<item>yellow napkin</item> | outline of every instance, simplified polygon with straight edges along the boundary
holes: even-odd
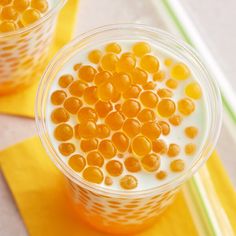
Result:
[[[11,190],[29,233],[33,236],[62,236],[69,235],[92,236],[103,235],[86,226],[81,222],[77,218],[72,209],[70,209],[64,187],[64,178],[48,157],[42,146],[38,137],[35,137],[0,152],[0,165],[7,182]],[[139,235],[144,236],[160,235],[167,236],[198,235],[190,213],[184,199],[182,192],[180,192],[175,201],[159,218],[154,226]],[[214,153],[207,164],[210,171],[213,183],[217,190],[221,201],[227,214],[232,221],[232,225],[236,220],[236,212],[232,209],[236,209],[236,202],[235,193],[230,183],[216,154]],[[227,195],[223,190],[227,190]]]
[[[0,97],[0,113],[15,115],[25,116],[30,117],[34,117],[34,106],[36,93],[38,85],[38,80],[30,87],[15,94]],[[71,40],[73,35],[76,21],[76,15],[78,7],[78,0],[68,0],[66,4],[62,10],[59,16],[56,29],[55,41],[50,52],[50,58],[63,46],[69,41]]]

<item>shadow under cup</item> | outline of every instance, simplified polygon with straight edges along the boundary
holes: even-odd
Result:
[[[51,0],[51,3],[49,11],[37,21],[33,24],[13,32],[0,33],[0,95],[2,95],[15,92],[36,82],[45,68],[48,59],[49,51],[54,35],[57,17],[66,0]]]
[[[212,152],[219,134],[221,123],[221,101],[219,91],[217,86],[204,66],[195,51],[183,42],[175,39],[174,37],[160,30],[142,25],[130,24],[121,24],[102,27],[84,34],[78,37],[61,50],[55,57],[48,67],[41,81],[38,91],[36,106],[36,121],[39,134],[42,142],[48,154],[58,168],[67,179],[69,184],[70,196],[75,209],[80,217],[90,225],[99,230],[105,232],[112,234],[126,234],[140,231],[155,222],[156,218],[172,201],[181,184],[191,177],[207,159]],[[102,187],[98,185],[87,182],[74,172],[70,168],[65,162],[61,160],[50,140],[46,124],[46,108],[48,104],[50,87],[57,74],[61,69],[74,55],[79,53],[83,48],[110,41],[115,41],[119,39],[142,41],[148,41],[165,51],[175,56],[188,65],[197,78],[205,93],[206,101],[206,109],[208,113],[208,125],[206,135],[206,141],[199,152],[195,162],[185,171],[176,178],[165,184],[152,188],[144,190],[114,190]]]

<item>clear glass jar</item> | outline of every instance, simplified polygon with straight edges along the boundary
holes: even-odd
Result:
[[[166,32],[153,28],[142,25],[132,24],[122,24],[116,25],[106,26],[93,30],[78,37],[71,42],[58,53],[48,67],[41,80],[37,95],[36,110],[36,123],[41,140],[50,157],[63,174],[68,180],[71,199],[75,208],[82,219],[98,230],[112,234],[132,233],[140,231],[153,223],[158,215],[172,202],[175,195],[181,185],[192,176],[207,159],[212,152],[217,140],[220,131],[221,123],[221,99],[218,87],[213,79],[205,67],[197,53],[182,41],[178,40]],[[160,186],[141,191],[110,190],[95,184],[89,183],[75,173],[60,159],[55,148],[51,143],[46,125],[46,110],[50,87],[53,80],[62,67],[67,61],[81,50],[86,47],[104,42],[120,40],[130,39],[141,41],[146,40],[177,57],[189,66],[191,70],[198,78],[200,84],[205,92],[206,100],[206,108],[208,113],[209,125],[206,132],[207,138],[198,156],[192,166],[173,180]]]
[[[49,10],[44,16],[34,23],[13,32],[0,33],[0,95],[16,92],[36,82],[45,68],[48,58],[49,51],[54,35],[57,17],[66,0],[53,0]]]

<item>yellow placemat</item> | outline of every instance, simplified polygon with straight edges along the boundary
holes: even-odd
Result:
[[[103,235],[94,231],[86,226],[81,222],[77,218],[72,209],[70,209],[64,187],[64,179],[62,175],[50,160],[43,148],[38,137],[35,137],[0,152],[0,166],[11,190],[30,235],[37,236],[54,236],[78,235],[82,236],[86,235]],[[182,193],[180,192],[175,201],[161,217],[157,220],[157,224],[139,235],[142,236],[160,235],[167,236],[197,235],[197,229],[196,229]],[[234,189],[229,180],[216,153],[214,153],[207,163],[208,168],[214,188],[233,228],[236,232],[235,224],[236,220],[236,195]]]
[[[15,94],[8,95],[0,97],[0,113],[15,115],[25,116],[30,117],[34,117],[34,110],[35,98],[38,85],[38,81],[32,86]],[[74,31],[76,20],[76,16],[78,5],[79,0],[68,0],[66,4],[62,10],[59,16],[56,29],[55,41],[52,47],[50,54],[50,58],[63,46],[72,39]]]
[[[72,209],[70,209],[64,187],[64,178],[48,157],[42,146],[38,137],[35,137],[0,152],[0,165],[7,182],[11,190],[26,226],[31,236],[93,236],[103,235],[86,226],[78,220]],[[175,201],[158,220],[156,225],[138,236],[154,236],[158,235],[163,236],[181,236],[186,235],[197,236],[197,231],[194,225],[189,211],[185,203],[182,193],[179,193]]]

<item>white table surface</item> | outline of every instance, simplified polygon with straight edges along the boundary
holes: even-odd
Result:
[[[199,28],[202,35],[205,35],[206,41],[213,53],[213,55],[217,57],[220,64],[234,87],[236,89],[236,79],[233,78],[236,73],[236,62],[235,58],[236,50],[236,41],[235,18],[236,0],[230,0],[224,1],[220,0],[181,0],[190,13],[192,18]],[[151,5],[149,0],[115,0],[111,1],[107,0],[81,0],[78,16],[77,33],[81,33],[93,28],[106,24],[126,22],[138,22],[150,25],[164,28],[163,23],[157,13],[156,9]],[[26,236],[27,232],[13,200],[12,196],[4,179],[0,171],[0,236]],[[4,115],[0,115],[0,131],[1,135],[0,146],[0,150],[32,136],[36,134],[34,121],[30,119]],[[235,186],[236,186],[236,174],[235,169],[236,165],[235,150],[235,143],[224,124],[222,131],[217,147],[223,162]]]

